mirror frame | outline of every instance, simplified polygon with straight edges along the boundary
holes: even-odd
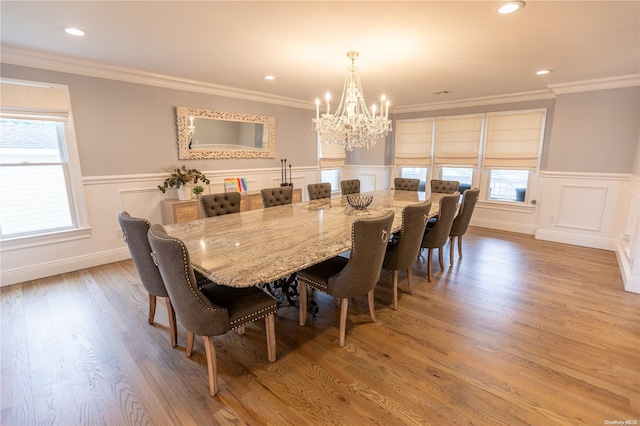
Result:
[[[214,159],[237,158],[275,158],[276,144],[276,117],[250,114],[226,112],[178,106],[176,109],[178,138],[179,159]],[[202,150],[194,149],[189,149],[189,139],[187,129],[188,117],[200,118],[204,118],[227,121],[268,124],[269,142],[269,150],[260,150],[240,147],[236,149],[227,148]]]

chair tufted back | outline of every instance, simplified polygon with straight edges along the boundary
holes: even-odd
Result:
[[[309,184],[307,185],[309,200],[314,200],[318,199],[331,198],[331,183],[316,183],[314,184]]]
[[[479,196],[479,188],[473,188],[465,191],[462,198],[462,202],[459,213],[454,219],[450,233],[450,236],[458,236],[463,235],[466,233],[471,217]]]
[[[186,329],[197,335],[208,336],[220,335],[231,329],[228,309],[215,305],[199,290],[195,275],[191,266],[188,250],[181,240],[168,236],[164,228],[160,224],[155,224],[149,229],[148,238],[156,262],[161,275],[165,283],[171,301],[178,317]]]
[[[372,219],[360,219],[353,222],[352,229],[352,246],[348,264],[338,273],[330,277],[328,281],[329,294],[339,298],[354,297],[367,293],[374,288],[378,280],[387,246],[394,215],[391,209],[383,216]]]
[[[292,204],[293,187],[289,186],[283,186],[285,187],[268,188],[262,189],[261,192],[263,203],[264,208],[288,204]]]
[[[118,218],[123,234],[123,238],[127,244],[140,279],[142,284],[149,294],[160,297],[169,297],[163,280],[151,257],[151,249],[147,237],[147,233],[151,225],[146,219],[131,217],[129,213],[125,211],[119,214]]]
[[[440,201],[440,208],[436,223],[430,228],[425,230],[421,245],[422,248],[438,248],[443,247],[448,240],[454,218],[457,211],[457,203],[459,199],[459,192],[451,195],[443,196]]]
[[[240,207],[241,195],[237,192],[230,192],[228,193],[222,193],[205,195],[201,197],[201,203],[204,215],[204,217],[210,217],[232,213],[240,212]]]
[[[452,194],[458,191],[459,185],[459,181],[441,180],[430,180],[431,190],[432,193],[443,193]]]
[[[399,177],[394,179],[394,186],[395,190],[417,191],[420,184],[420,179],[401,178]]]
[[[360,193],[360,183],[359,179],[353,179],[351,180],[344,180],[340,182],[342,195],[354,194],[355,193]]]
[[[419,252],[422,239],[431,207],[431,201],[427,201],[422,203],[405,206],[402,211],[402,227],[399,241],[395,244],[389,244],[383,263],[383,269],[392,270],[399,270],[409,268],[415,261]]]

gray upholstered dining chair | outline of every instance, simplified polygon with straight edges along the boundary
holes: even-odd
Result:
[[[333,296],[341,301],[339,333],[339,345],[344,347],[346,336],[346,322],[349,299],[355,297],[368,294],[368,301],[371,318],[375,322],[374,288],[378,280],[387,246],[394,215],[393,211],[389,211],[382,216],[372,219],[358,219],[352,225],[352,245],[349,258],[338,256],[329,259],[298,272],[297,276],[300,287],[299,310],[300,325],[304,325],[306,321],[307,309],[307,288],[310,287]]]
[[[360,180],[358,179],[353,179],[349,180],[344,180],[340,181],[341,191],[342,195],[354,194],[355,193],[360,193]]]
[[[210,282],[199,288],[191,265],[188,249],[181,240],[168,236],[162,225],[156,224],[149,229],[148,236],[154,261],[157,265],[173,304],[178,318],[187,330],[186,356],[191,356],[193,347],[194,335],[204,336],[204,341],[208,370],[210,395],[214,396],[218,391],[216,354],[213,336],[221,335],[232,329],[240,329],[247,324],[265,318],[268,361],[274,362],[276,358],[275,315],[277,308],[276,300],[257,287],[243,288],[234,288]]]
[[[428,281],[432,282],[432,257],[433,249],[437,248],[438,250],[440,268],[444,271],[443,253],[443,249],[448,239],[457,209],[457,202],[459,198],[459,193],[444,196],[440,199],[439,212],[436,223],[430,228],[425,229],[423,238],[421,244],[421,249],[428,248],[427,263],[427,273]]]
[[[394,180],[394,189],[396,190],[417,191],[420,184],[420,179],[405,178],[397,177]]]
[[[284,186],[280,187],[270,188],[265,188],[261,190],[261,194],[264,208],[272,207],[281,205],[292,204],[293,192],[293,187],[289,186]]]
[[[392,271],[392,287],[393,295],[392,306],[394,310],[397,310],[398,298],[398,270],[407,269],[407,278],[409,293],[413,293],[412,278],[412,267],[420,251],[420,247],[431,206],[431,201],[427,201],[422,203],[405,206],[402,211],[402,227],[397,241],[391,241],[388,245],[382,266],[383,269]]]
[[[309,200],[314,200],[318,199],[331,198],[331,183],[316,183],[312,184],[307,185]]]
[[[467,230],[476,204],[479,196],[479,188],[467,189],[463,194],[461,206],[458,213],[454,219],[449,236],[450,242],[450,265],[453,266],[454,245],[454,241],[457,236],[458,242],[458,253],[459,257],[462,257],[462,238]]]
[[[459,181],[445,180],[440,180],[434,179],[430,181],[431,193],[443,193],[452,194],[458,191],[459,185]]]
[[[240,211],[241,195],[239,192],[229,192],[227,193],[220,193],[204,195],[200,199],[204,217],[212,217],[232,213],[236,213]]]
[[[122,230],[124,240],[128,247],[141,282],[143,286],[148,293],[149,301],[149,310],[148,323],[153,324],[155,316],[156,304],[156,298],[161,297],[165,298],[168,316],[171,344],[174,348],[177,344],[177,339],[176,316],[168,293],[163,280],[151,257],[151,248],[148,241],[147,233],[151,225],[146,219],[131,217],[128,212],[124,211],[118,215],[118,220]]]

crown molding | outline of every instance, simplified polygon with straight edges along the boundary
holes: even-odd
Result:
[[[581,81],[571,82],[567,83],[551,84],[546,86],[556,94],[556,95],[591,91],[612,89],[630,87],[640,86],[640,73],[635,74]]]
[[[546,88],[541,90],[501,95],[490,96],[438,102],[419,104],[397,107],[393,109],[393,114],[402,113],[428,111],[488,105],[501,104],[551,99],[555,98],[554,93]]]
[[[178,90],[200,93],[311,110],[316,106],[307,101],[237,88],[143,71],[32,51],[0,45],[0,56],[3,63],[100,78]],[[640,73],[628,75],[548,85],[546,89],[534,91],[448,101],[399,106],[392,109],[395,114],[511,103],[550,99],[554,99],[556,95],[581,92],[629,87],[640,86]]]
[[[311,102],[264,93],[187,79],[177,78],[171,76],[104,64],[20,49],[0,45],[1,62],[16,65],[87,76],[127,82],[171,89],[201,93],[226,97],[312,110],[316,107]]]

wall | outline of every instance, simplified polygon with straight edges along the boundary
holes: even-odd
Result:
[[[18,66],[2,64],[0,70],[2,77],[58,83],[69,85],[83,176],[104,176],[162,172],[162,168],[176,163],[191,165],[201,170],[221,170],[254,169],[279,166],[279,158],[285,158],[294,166],[315,166],[317,162],[315,144],[315,133],[311,131],[311,121],[315,112],[309,110],[157,87]],[[228,159],[178,160],[176,116],[175,106],[183,106],[223,111],[275,116],[277,121],[276,128],[276,159]],[[300,149],[307,146],[311,149]]]
[[[286,158],[293,167],[293,180],[296,187],[306,188],[307,183],[317,182],[316,136],[310,129],[314,111],[304,109],[217,96],[18,66],[2,64],[0,70],[2,77],[64,84],[69,86],[83,179],[84,194],[92,232],[88,238],[34,247],[1,247],[1,286],[125,259],[129,257],[128,250],[122,241],[117,220],[118,213],[123,210],[155,222],[162,222],[160,203],[165,197],[176,198],[175,190],[169,190],[166,196],[157,189],[165,174],[162,169],[171,165],[185,164],[203,171],[212,182],[204,193],[223,192],[224,177],[246,177],[250,190],[280,185],[280,158]],[[178,160],[175,106],[181,106],[276,116],[276,159]]]
[[[557,171],[599,173],[630,173],[632,169],[640,117],[640,106],[638,100],[640,96],[640,87],[614,89],[564,94],[556,98],[555,121],[549,146],[548,161],[543,169]]]
[[[206,192],[221,192],[224,177],[244,176],[252,189],[279,185],[280,159],[285,157],[292,166],[294,186],[303,188],[318,180],[315,134],[309,129],[314,110],[252,101],[3,64],[0,71],[3,77],[67,84],[70,88],[85,194],[92,230],[89,238],[33,247],[2,248],[1,286],[129,258],[128,250],[120,238],[116,215],[123,210],[157,223],[162,221],[159,204],[165,197],[156,187],[163,179],[162,168],[174,164],[186,164],[202,170],[212,181]],[[395,114],[394,119],[546,107],[548,112],[542,161],[542,171],[535,183],[538,205],[515,209],[479,204],[472,225],[534,234],[538,238],[615,250],[621,264],[621,271],[627,290],[640,293],[639,217],[640,213],[640,129],[637,118],[640,114],[640,87],[557,95],[556,99]],[[175,109],[178,105],[218,110],[277,116],[277,159],[178,160]],[[396,171],[392,165],[393,139],[392,134],[372,149],[349,152],[343,178],[360,178],[364,190],[388,188]],[[628,234],[628,241],[621,241],[622,234]],[[578,150],[580,161],[572,154]],[[176,198],[169,190],[168,197]]]

